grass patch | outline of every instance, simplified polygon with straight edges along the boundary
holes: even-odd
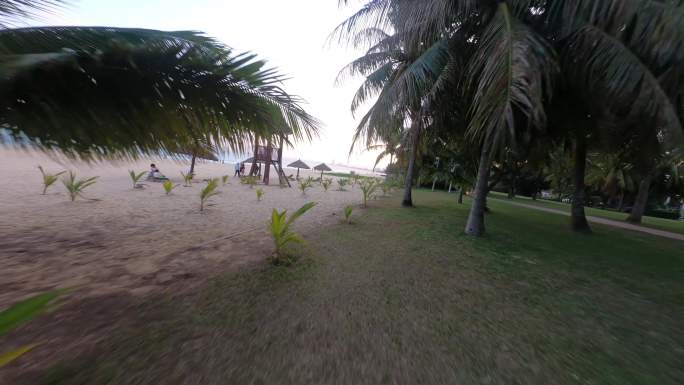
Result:
[[[575,235],[568,230],[567,219],[491,200],[487,222],[487,235],[481,240],[462,235],[469,205],[457,205],[455,195],[419,190],[414,193],[415,209],[400,208],[399,197],[373,202],[370,209],[360,212],[353,227],[341,223],[308,235],[309,245],[299,251],[305,257],[291,267],[265,267],[257,271],[229,274],[208,284],[203,290],[186,298],[174,298],[159,306],[159,316],[141,329],[123,331],[106,346],[105,352],[94,361],[63,372],[77,375],[51,378],[51,384],[199,383],[325,384],[342,383],[365,384],[469,383],[510,384],[671,384],[684,383],[684,330],[684,262],[682,243],[597,225],[593,236]]]
[[[643,216],[641,226],[682,234],[684,234],[684,221],[673,220],[669,219],[647,216]],[[533,200],[529,197],[517,196],[512,200],[522,203],[570,212],[570,204],[556,201],[540,199]],[[621,221],[625,221],[629,213],[626,213],[589,207],[585,207],[586,215]],[[491,192],[490,197],[496,199],[508,199],[504,193]]]

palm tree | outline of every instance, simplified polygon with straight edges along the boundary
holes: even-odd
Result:
[[[467,234],[480,235],[484,233],[484,214],[490,164],[506,147],[514,147],[518,138],[535,135],[547,126],[547,113],[561,114],[558,110],[549,109],[552,93],[575,102],[584,101],[579,109],[562,117],[574,127],[565,134],[572,134],[575,152],[575,189],[572,214],[574,230],[589,231],[584,214],[584,180],[588,137],[601,127],[599,123],[603,116],[626,112],[649,117],[655,131],[681,131],[682,107],[676,107],[672,100],[681,100],[684,86],[683,2],[615,0],[598,1],[578,0],[543,0],[465,1],[435,0],[409,2],[398,0],[373,0],[338,28],[347,33],[360,26],[379,28],[401,24],[405,43],[429,48],[433,43],[448,40],[448,47],[475,47],[471,55],[467,50],[458,50],[468,65],[460,84],[467,90],[465,99],[470,111],[467,136],[481,149],[474,201],[466,228]],[[669,79],[667,87],[660,85],[663,78]]]
[[[205,142],[218,149],[241,150],[257,136],[262,138],[277,137],[285,130],[291,132],[295,140],[309,139],[318,132],[319,122],[304,111],[299,98],[288,94],[280,87],[283,77],[251,53],[238,53],[201,33],[189,31],[170,32],[140,29],[92,27],[41,27],[0,30],[0,86],[0,123],[14,138],[47,149],[58,149],[69,155],[84,157],[134,157],[147,153],[173,153]],[[0,15],[6,4],[20,4],[29,10],[28,2],[12,0],[0,2]],[[44,0],[31,5],[50,6],[59,1]],[[22,14],[14,11],[3,15]]]
[[[387,28],[395,33],[388,33],[383,28],[357,26],[353,15],[351,19],[341,24],[334,33],[341,39],[350,31],[358,27],[350,36],[357,47],[364,44],[371,45],[365,55],[353,61],[340,71],[337,81],[342,81],[346,75],[363,75],[365,79],[353,98],[351,107],[352,113],[373,97],[377,97],[375,103],[361,119],[353,139],[352,149],[359,140],[365,139],[367,148],[379,141],[390,143],[402,136],[401,132],[405,122],[409,122],[406,137],[408,154],[403,206],[409,207],[413,205],[411,191],[415,170],[415,164],[425,122],[426,113],[429,109],[430,93],[438,80],[437,76],[448,62],[445,40],[428,48],[407,42],[408,36],[400,24],[390,22]]]

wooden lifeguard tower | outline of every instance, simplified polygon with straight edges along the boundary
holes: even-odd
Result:
[[[252,160],[254,164],[258,163],[264,165],[263,172],[263,182],[265,185],[269,185],[270,173],[270,167],[273,166],[278,174],[280,184],[282,185],[287,184],[288,187],[291,187],[290,183],[283,170],[282,163],[282,145],[280,148],[272,147],[270,144],[266,146],[258,145],[255,146],[255,152]],[[252,167],[250,174],[252,176],[256,175],[256,167]]]

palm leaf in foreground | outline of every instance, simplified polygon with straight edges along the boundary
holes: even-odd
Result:
[[[0,338],[11,330],[29,321],[45,311],[52,302],[60,295],[60,291],[54,291],[41,294],[31,297],[16,304],[0,312]],[[32,349],[37,345],[35,344],[27,344],[0,354],[0,368],[6,365]]]
[[[273,69],[265,67],[265,62],[248,53],[239,54],[200,33],[188,31],[172,32],[138,29],[91,27],[42,27],[0,31],[0,85],[0,124],[8,130],[11,137],[43,149],[58,149],[69,155],[85,158],[120,157],[133,157],[162,151],[170,153],[198,142],[214,143],[218,149],[244,150],[257,133],[262,138],[276,137],[286,132],[291,133],[296,140],[308,139],[317,134],[320,123],[301,108],[302,100],[285,92],[280,86],[284,78]]]

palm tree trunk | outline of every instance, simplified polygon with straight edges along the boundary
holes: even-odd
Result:
[[[618,204],[618,211],[622,212],[623,207],[624,203],[624,198],[625,194],[623,190],[620,195],[619,201]]]
[[[411,139],[408,163],[406,175],[404,197],[403,196],[402,206],[407,207],[412,207],[412,195],[411,193],[415,169],[415,164],[420,138],[421,128],[420,119],[416,112],[412,121],[411,130]]]
[[[571,216],[572,230],[580,232],[591,232],[585,213],[584,207],[585,201],[585,175],[587,151],[587,144],[584,129],[579,128],[577,131],[575,147],[575,168],[574,172],[575,190],[573,196],[571,208]]]
[[[194,169],[196,161],[196,155],[193,153],[191,160],[191,164],[189,173],[192,175],[194,174]]]
[[[450,182],[449,185],[448,189],[448,193],[451,193],[452,187],[452,182]]]
[[[459,187],[458,196],[458,202],[459,204],[463,204],[464,187],[462,186]]]
[[[648,199],[650,185],[653,177],[649,174],[640,182],[638,192],[633,206],[629,216],[628,215],[627,221],[633,223],[641,223],[642,217],[645,211]]]
[[[437,178],[433,179],[432,190],[434,192],[437,179],[435,179]]]
[[[490,164],[489,151],[487,147],[483,146],[479,162],[477,179],[474,191],[474,199],[469,214],[465,231],[466,234],[474,236],[482,236],[485,231],[484,215],[486,206],[486,199],[488,191],[488,180],[490,168]]]
[[[272,158],[272,145],[270,141],[269,141],[267,145],[267,149],[268,161],[265,162],[264,167],[265,168],[263,174],[263,182],[265,185],[269,185],[270,179],[270,169]]]
[[[258,145],[259,141],[258,138],[255,138],[254,150],[253,157],[253,161],[250,168],[249,175],[250,176],[255,176],[257,171],[257,159]]]

